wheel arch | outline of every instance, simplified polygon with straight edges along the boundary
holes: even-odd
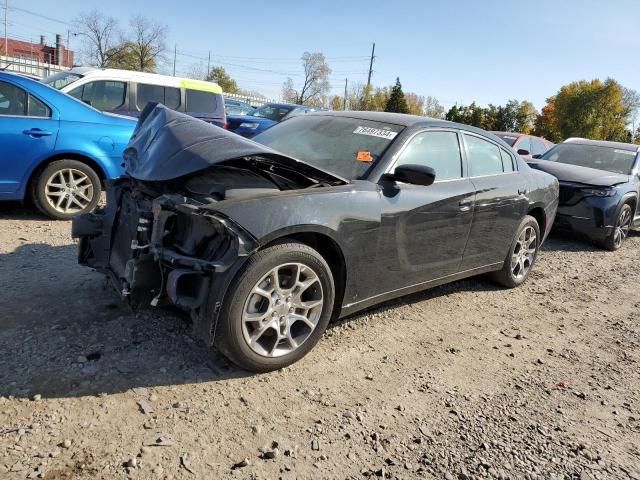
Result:
[[[57,153],[40,162],[33,170],[30,174],[26,185],[25,194],[26,198],[33,190],[34,184],[37,180],[41,172],[45,169],[52,163],[59,160],[75,160],[83,163],[92,168],[98,176],[103,188],[107,177],[107,173],[99,162],[89,156],[72,152],[66,153]]]
[[[540,229],[541,235],[544,236],[547,230],[547,218],[546,213],[543,207],[539,205],[532,205],[528,210],[527,215],[529,215],[536,219],[537,222]]]
[[[285,230],[276,234],[269,235],[268,241],[264,243],[260,249],[266,248],[285,239],[291,239],[308,246],[317,251],[325,260],[329,266],[333,276],[335,289],[334,312],[334,318],[338,317],[342,305],[347,282],[347,269],[346,260],[342,249],[339,244],[330,233],[316,229],[311,226],[305,229],[294,231]]]

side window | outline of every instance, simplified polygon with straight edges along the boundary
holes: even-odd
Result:
[[[82,100],[83,90],[84,85],[77,87],[66,93],[71,96],[79,100]]]
[[[475,136],[469,135],[465,135],[469,156],[470,175],[474,176],[493,175],[503,173],[503,166],[499,147],[487,141]]]
[[[215,113],[217,104],[216,95],[215,93],[186,89],[186,111],[192,113]]]
[[[23,116],[27,114],[27,93],[20,88],[12,84],[0,81],[0,115]]]
[[[28,103],[28,116],[37,117],[47,117],[47,118],[51,116],[51,111],[49,107],[36,98],[29,94]]]
[[[518,141],[515,146],[515,151],[521,150],[525,150],[531,153],[531,143],[529,137],[524,137],[523,135]]]
[[[407,164],[417,164],[427,166],[433,168],[436,174],[436,181],[453,179],[462,177],[462,169],[461,154],[458,139],[458,135],[454,132],[440,132],[431,131],[420,133],[414,136],[402,152],[395,166]]]
[[[181,99],[180,88],[166,87],[164,88],[165,94],[165,99],[164,104],[169,108],[174,110],[179,108],[181,103]]]
[[[97,109],[103,111],[115,110],[124,104],[126,90],[126,86],[125,82],[115,81],[94,81],[84,85],[81,99]]]
[[[137,84],[137,88],[136,105],[139,110],[141,110],[145,107],[147,103],[151,102],[155,102],[164,104],[164,87],[159,85]]]
[[[536,138],[532,138],[531,140],[532,146],[531,154],[534,155],[540,155],[546,152],[546,148],[544,143],[540,140]]]
[[[502,159],[503,168],[504,172],[511,172],[515,171],[513,157],[505,150],[500,148],[500,152]]]

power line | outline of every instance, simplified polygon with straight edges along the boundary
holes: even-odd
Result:
[[[73,26],[71,23],[58,19],[45,15],[26,9],[19,7],[12,6],[10,9],[15,11],[19,11],[25,13],[42,18],[47,20],[65,25],[70,27]]]

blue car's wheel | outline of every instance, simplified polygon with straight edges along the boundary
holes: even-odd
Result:
[[[616,223],[612,232],[604,241],[604,246],[607,250],[612,251],[618,250],[622,246],[624,241],[628,235],[631,225],[633,216],[633,212],[630,204],[626,203],[621,208],[617,218]]]
[[[93,210],[99,201],[101,190],[101,182],[95,171],[87,165],[77,160],[60,160],[51,163],[40,173],[34,185],[33,194],[33,200],[35,204],[43,213],[52,218],[66,220],[83,213]]]

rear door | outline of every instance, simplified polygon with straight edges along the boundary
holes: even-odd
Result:
[[[504,261],[519,224],[526,212],[528,205],[527,189],[528,185],[525,177],[518,172],[516,160],[512,153],[486,138],[466,131],[463,136],[470,178],[476,191],[473,222],[460,270],[466,270],[483,267]]]
[[[382,242],[378,258],[384,263],[386,286],[400,288],[455,274],[459,268],[471,226],[475,188],[471,181],[464,176],[461,151],[460,134],[456,130],[423,130],[414,135],[398,155],[396,163],[389,169],[391,173],[398,165],[409,164],[427,165],[436,171],[436,182],[429,186],[411,185],[398,182],[395,190],[382,195],[382,223],[381,236],[387,240]]]
[[[47,157],[54,149],[57,137],[59,123],[56,111],[40,99],[15,84],[0,80],[0,193],[9,194],[18,192],[28,173],[36,163]]]

